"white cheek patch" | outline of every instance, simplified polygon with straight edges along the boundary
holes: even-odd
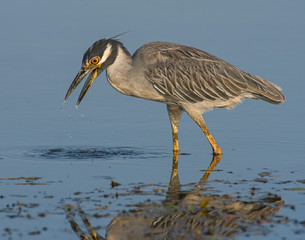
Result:
[[[112,51],[112,45],[108,43],[106,47],[106,50],[105,50],[103,55],[101,59],[98,64],[102,64],[103,63],[107,60],[110,55]]]

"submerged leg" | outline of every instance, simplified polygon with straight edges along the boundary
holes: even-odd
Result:
[[[175,105],[167,105],[167,108],[171,125],[172,130],[173,144],[173,152],[174,154],[178,154],[179,150],[178,137],[178,129],[181,113],[181,109],[179,106]]]
[[[201,114],[199,115],[193,114],[188,112],[188,113],[193,120],[197,123],[204,133],[207,138],[213,149],[213,154],[216,155],[221,155],[221,149],[216,142],[212,136],[209,131]]]

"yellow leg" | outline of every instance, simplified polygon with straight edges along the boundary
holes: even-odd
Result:
[[[173,151],[174,155],[177,155],[179,152],[178,133],[178,129],[181,113],[181,109],[179,106],[175,105],[167,105],[167,108],[170,120],[172,132],[173,144]]]
[[[172,128],[172,132],[173,144],[173,150],[174,154],[177,154],[179,151],[178,135],[178,129],[175,125],[171,124]]]
[[[213,149],[213,154],[216,155],[221,155],[221,149],[218,144],[217,144],[215,140],[210,133],[202,117],[201,125],[199,125],[202,130],[207,138]]]
[[[213,149],[213,154],[216,155],[221,155],[221,149],[218,145],[215,140],[210,133],[208,129],[202,116],[203,115],[196,115],[189,112],[188,113],[191,117],[199,126],[202,130],[207,138]]]

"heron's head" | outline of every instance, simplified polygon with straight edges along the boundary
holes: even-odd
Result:
[[[120,43],[115,40],[111,39],[102,39],[97,41],[84,53],[82,62],[82,66],[80,70],[73,81],[65,97],[65,101],[88,73],[89,75],[83,87],[78,99],[76,106],[78,106],[95,79],[110,65],[114,62],[117,55],[117,45]]]

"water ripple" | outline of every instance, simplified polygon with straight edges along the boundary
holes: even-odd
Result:
[[[67,159],[84,160],[97,159],[130,158],[154,158],[163,157],[169,155],[169,154],[163,152],[157,151],[150,149],[137,148],[127,147],[106,147],[101,146],[97,147],[63,147],[41,148],[37,148],[23,152],[25,157],[45,159]]]

